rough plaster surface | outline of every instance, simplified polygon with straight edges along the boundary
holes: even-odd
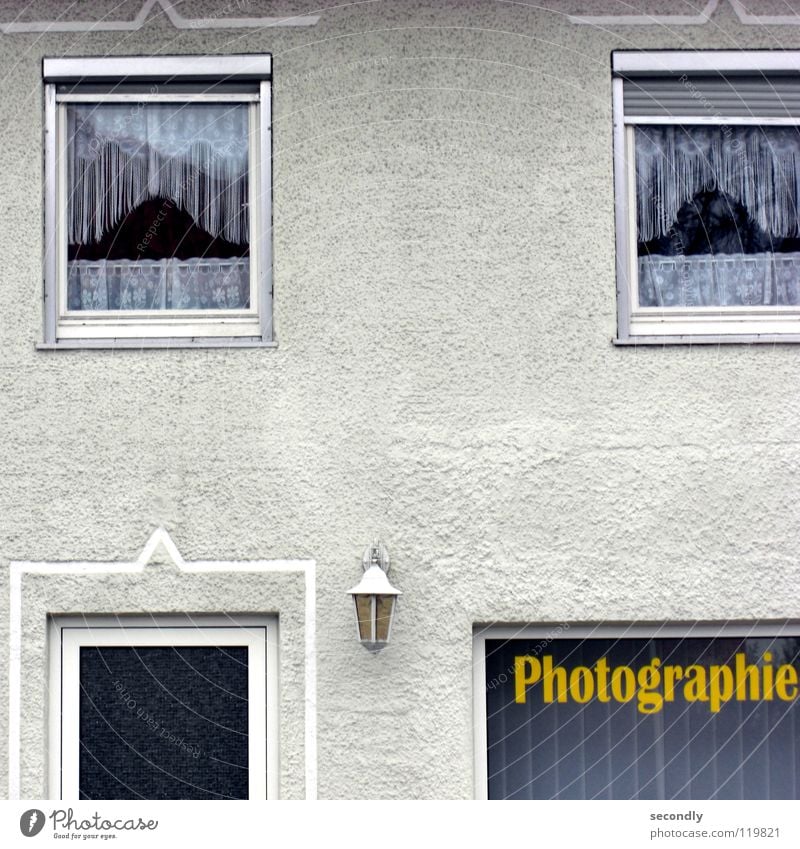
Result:
[[[709,25],[677,29],[574,26],[561,13],[586,13],[588,3],[559,4],[556,11],[488,0],[381,1],[335,7],[333,3],[251,3],[247,14],[322,13],[315,28],[178,32],[158,14],[140,33],[0,36],[3,273],[0,300],[3,484],[0,490],[3,578],[8,560],[126,560],[135,558],[154,526],[165,525],[186,559],[313,558],[317,563],[319,791],[321,798],[472,796],[472,631],[475,623],[800,617],[797,591],[798,347],[613,348],[616,316],[609,55],[612,48],[770,48],[796,45],[796,29],[744,27],[723,3]],[[274,229],[276,350],[36,353],[41,324],[41,56],[149,53],[203,53],[267,51],[274,55]],[[187,576],[162,584],[148,576],[80,583],[71,578],[25,582],[24,698],[34,701],[44,688],[44,615],[51,610],[278,609],[302,631],[299,583]],[[373,535],[381,535],[393,556],[392,580],[403,591],[392,645],[376,658],[357,646],[346,590],[358,577],[357,557]],[[43,784],[42,716],[35,710],[24,719],[24,783],[32,791]],[[303,795],[301,728],[290,719],[281,775],[284,795]],[[282,693],[282,717],[303,713],[297,681],[300,646],[281,645],[293,674]],[[4,592],[0,625],[2,675],[7,674],[7,596]]]

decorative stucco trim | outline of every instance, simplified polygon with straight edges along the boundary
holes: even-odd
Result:
[[[708,23],[720,4],[720,0],[710,0],[697,15],[650,15],[646,14],[632,15],[568,15],[568,20],[572,23],[581,25],[604,26],[622,25],[627,26],[651,26],[655,25],[676,26],[702,25]],[[741,0],[727,0],[741,24],[748,26],[800,26],[800,14],[774,15],[758,15],[749,13]]]
[[[165,528],[157,528],[149,538],[138,558],[132,562],[42,562],[16,561],[10,563],[9,648],[9,779],[8,795],[11,800],[19,799],[21,790],[21,739],[22,581],[25,574],[62,574],[94,575],[143,572],[160,545],[179,571],[193,573],[224,572],[279,572],[302,573],[305,579],[304,665],[305,669],[305,788],[307,801],[317,797],[317,752],[316,610],[315,560],[239,561],[185,561]]]
[[[568,19],[571,23],[597,26],[614,25],[631,25],[635,26],[650,25],[701,25],[707,23],[719,5],[719,0],[709,0],[704,8],[696,15],[649,15],[645,14],[635,15],[598,15],[594,16],[574,15],[568,15]]]
[[[7,34],[17,33],[138,31],[145,25],[152,10],[158,5],[176,29],[190,30],[244,28],[257,28],[291,26],[312,26],[319,22],[319,15],[305,16],[228,18],[219,16],[207,18],[186,18],[175,9],[172,0],[145,0],[139,12],[133,20],[124,21],[118,20],[76,21],[63,20],[47,21],[16,21],[0,24],[0,32]]]
[[[754,15],[747,12],[741,0],[727,0],[730,4],[741,23],[746,25],[765,26],[796,26],[800,25],[800,15],[795,14],[783,15]]]

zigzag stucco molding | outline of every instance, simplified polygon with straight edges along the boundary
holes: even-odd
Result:
[[[53,21],[17,21],[0,24],[0,32],[5,34],[63,32],[100,32],[113,31],[122,32],[139,30],[145,25],[153,9],[159,7],[176,29],[190,30],[295,26],[314,26],[319,20],[319,16],[254,17],[234,18],[221,17],[199,18],[187,18],[180,14],[174,7],[172,0],[145,0],[140,11],[134,19],[126,21],[116,20],[82,21],[57,20]]]
[[[253,17],[231,18],[219,16],[207,18],[187,18],[175,9],[172,0],[145,0],[139,12],[133,20],[70,21],[66,20],[44,21],[14,21],[0,24],[0,32],[7,34],[17,33],[135,31],[141,29],[146,23],[152,10],[158,5],[176,29],[187,30],[278,27],[285,26],[312,26],[318,23],[320,15]],[[681,26],[693,26],[707,24],[718,7],[721,0],[709,0],[703,9],[694,15],[679,14],[675,15],[568,15],[567,19],[573,24],[598,26],[611,25],[638,26],[658,25]],[[727,0],[740,22],[749,26],[773,25],[784,26],[800,26],[800,14],[778,15],[757,15],[747,12],[741,0]]]
[[[784,15],[754,15],[747,12],[741,0],[728,0],[728,1],[742,24],[746,25],[779,26],[800,26],[800,15],[796,14]]]
[[[637,26],[665,25],[672,26],[694,26],[708,23],[720,4],[720,0],[710,0],[703,9],[695,15],[597,15],[593,16],[581,15],[568,15],[568,20],[574,24],[598,26],[616,25]],[[800,26],[800,14],[776,15],[757,15],[748,13],[741,0],[727,0],[740,22],[748,26]]]
[[[191,573],[293,572],[303,574],[305,583],[305,621],[304,636],[305,682],[305,787],[307,800],[315,800],[317,795],[317,726],[316,713],[317,691],[316,650],[316,562],[311,560],[235,561],[185,561],[166,529],[159,527],[153,532],[136,560],[131,562],[48,562],[14,561],[9,564],[10,578],[9,631],[9,705],[8,728],[9,741],[8,764],[9,773],[8,799],[19,799],[21,786],[21,753],[22,607],[23,577],[27,574],[98,576],[108,574],[143,573],[159,548],[180,572]]]
[[[632,25],[636,26],[647,25],[701,25],[707,23],[719,5],[719,0],[709,0],[705,7],[696,15],[649,15],[645,14],[635,15],[598,15],[594,16],[574,15],[569,15],[568,19],[571,23],[597,26],[606,25]]]

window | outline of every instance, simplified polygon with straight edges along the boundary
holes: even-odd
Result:
[[[800,54],[792,52],[664,52],[617,52],[613,54],[618,277],[618,341],[623,344],[647,342],[800,341]]]
[[[487,629],[475,635],[476,749],[476,795],[496,799],[800,799],[800,628],[794,623],[765,623],[602,626],[570,625]]]
[[[51,752],[50,797],[61,799],[257,799],[275,795],[275,710],[267,710],[268,689],[274,699],[276,659],[275,621],[265,617],[170,617],[106,617],[100,618],[54,617],[50,629],[50,738]]]
[[[46,235],[44,347],[138,346],[149,345],[248,345],[272,343],[271,228],[270,56],[250,56],[44,59],[46,135]]]

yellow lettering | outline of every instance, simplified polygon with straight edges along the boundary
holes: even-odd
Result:
[[[540,679],[541,673],[541,664],[537,658],[529,656],[517,656],[515,659],[514,669],[515,681],[515,699],[516,703],[526,703],[526,689],[529,684],[535,683]],[[528,670],[526,675],[526,666]]]
[[[570,673],[570,683],[569,685],[570,693],[574,701],[580,703],[586,703],[591,699],[594,693],[594,679],[592,675],[591,670],[585,667],[577,667]]]
[[[516,703],[526,704],[528,688],[541,682],[542,701],[546,704],[555,702],[585,704],[596,698],[600,703],[637,701],[638,713],[655,714],[662,710],[665,702],[671,703],[682,697],[688,703],[705,702],[711,713],[718,713],[724,704],[734,699],[740,701],[774,700],[790,701],[800,698],[800,670],[792,664],[773,666],[773,652],[765,652],[758,663],[750,665],[744,652],[734,655],[726,665],[663,665],[661,658],[655,657],[639,668],[627,666],[610,666],[607,657],[599,658],[593,667],[577,666],[571,669],[556,663],[552,654],[539,658],[527,655],[514,657],[514,686]]]
[[[544,701],[550,704],[556,697],[558,702],[567,702],[567,673],[565,669],[559,666],[553,667],[552,656],[545,656],[544,659],[543,679]],[[557,686],[556,695],[554,698],[554,679],[557,679]]]
[[[626,666],[622,666],[614,668],[611,678],[611,689],[614,699],[620,702],[628,702],[634,697],[635,687],[635,677],[632,669]],[[624,686],[622,680],[624,677]]]
[[[679,665],[664,666],[663,672],[664,680],[665,701],[674,702],[676,682],[682,680],[684,672],[683,667]]]
[[[685,672],[684,699],[689,702],[702,701],[708,701],[709,697],[707,691],[707,674],[705,669],[698,665],[692,665],[686,668]]]
[[[638,698],[638,709],[640,713],[649,714],[658,712],[663,707],[663,697],[659,690],[661,679],[660,666],[662,661],[658,658],[653,658],[648,666],[642,667],[638,672],[637,678],[639,687]]]
[[[787,664],[779,667],[777,671],[775,682],[775,690],[779,698],[784,701],[792,701],[797,697],[798,691],[798,673],[794,666]]]
[[[774,689],[773,688],[773,679],[774,671],[772,665],[765,665],[763,668],[763,699],[769,701],[773,700]],[[771,652],[765,652],[763,656],[763,660],[765,664],[771,664],[773,658]]]
[[[597,676],[597,697],[600,702],[607,703],[611,700],[608,694],[608,678],[609,668],[607,660],[605,657],[599,659],[596,666]]]
[[[718,712],[722,702],[727,702],[733,694],[734,684],[733,671],[727,666],[721,666],[711,665],[709,672],[709,692],[710,710],[713,712]]]
[[[744,701],[748,699],[746,691],[746,685],[749,684],[749,700],[758,700],[760,696],[760,685],[758,668],[754,665],[748,665],[746,662],[746,656],[743,652],[735,655],[735,677],[736,681],[735,688],[737,701]]]

